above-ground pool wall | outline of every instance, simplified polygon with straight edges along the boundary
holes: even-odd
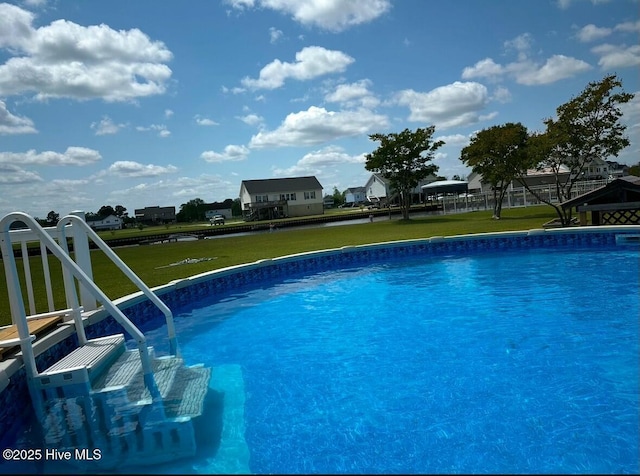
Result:
[[[603,248],[619,246],[615,235],[640,236],[640,226],[612,226],[509,232],[449,237],[441,237],[346,247],[281,257],[209,272],[176,281],[153,289],[167,306],[174,311],[197,301],[248,286],[259,286],[277,279],[288,279],[333,269],[353,267],[411,257],[434,258],[448,256],[554,247],[567,248]],[[10,375],[1,368],[5,380],[9,377],[9,384],[0,394],[0,434],[4,447],[14,447],[18,433],[28,420],[31,411],[24,369],[20,368]],[[140,292],[114,301],[142,332],[164,325],[165,319],[160,310]],[[113,318],[103,311],[99,311],[90,317],[86,332],[88,338],[126,332]],[[39,370],[46,368],[77,346],[76,334],[71,334],[41,353],[36,359]],[[638,246],[638,241],[634,237],[629,246]],[[167,349],[156,349],[161,352]]]

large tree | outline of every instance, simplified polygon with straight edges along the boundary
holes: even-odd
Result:
[[[97,215],[101,217],[101,218],[105,218],[111,215],[115,215],[115,211],[113,207],[109,205],[104,205],[106,206],[103,206],[98,210]]]
[[[469,145],[462,149],[460,159],[475,172],[481,175],[484,182],[490,184],[493,192],[493,219],[500,219],[503,200],[508,187],[514,178],[520,175],[521,171],[525,172],[530,163],[530,159],[527,153],[528,130],[520,123],[507,123],[503,125],[490,127],[479,132],[472,137]]]
[[[124,206],[120,205],[116,205],[115,209],[114,210],[116,216],[121,218],[126,214],[127,210]]]
[[[177,213],[176,218],[178,222],[182,222],[205,221],[205,201],[199,198],[195,198],[180,206],[180,211]]]
[[[610,75],[597,82],[592,82],[576,97],[556,109],[557,117],[545,119],[546,131],[531,136],[529,152],[537,170],[551,170],[555,176],[557,202],[552,202],[547,195],[530,188],[523,179],[526,171],[520,175],[519,180],[538,200],[551,206],[555,209],[563,226],[568,226],[571,221],[571,209],[566,210],[562,209],[562,203],[571,198],[572,189],[576,181],[581,180],[583,171],[593,161],[597,159],[606,160],[616,155],[631,143],[625,135],[626,126],[620,122],[622,114],[619,106],[630,101],[635,96],[620,90],[622,83],[615,75]]]
[[[414,131],[407,129],[399,133],[382,134],[378,133],[369,136],[371,140],[379,142],[379,147],[373,152],[366,155],[365,169],[380,174],[389,180],[391,189],[400,195],[400,203],[403,219],[408,220],[411,201],[411,193],[421,180],[434,173],[438,170],[438,166],[431,163],[437,149],[444,145],[444,141],[433,141],[432,137],[435,131],[435,125],[424,128],[419,128]]]
[[[336,186],[334,186],[333,191],[332,197],[334,202],[334,206],[338,207],[339,206],[345,203],[345,192],[340,192]]]
[[[47,215],[46,221],[47,225],[52,226],[56,226],[59,221],[60,215],[54,211],[52,209]]]

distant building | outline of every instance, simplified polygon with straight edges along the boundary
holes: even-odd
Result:
[[[397,192],[391,189],[390,180],[385,178],[382,174],[377,173],[373,173],[364,186],[367,200],[374,203],[378,203],[382,206],[387,206],[388,204],[399,203],[399,197]],[[431,175],[420,181],[417,185],[411,192],[411,203],[420,203],[422,200],[422,186],[437,180],[436,175]]]
[[[176,222],[176,213],[175,206],[165,207],[154,206],[150,207],[146,207],[142,209],[135,209],[135,217],[137,222],[149,225],[156,225]]]
[[[228,219],[232,218],[232,211],[233,199],[228,199],[223,202],[213,202],[205,205],[205,218],[208,220],[212,218],[217,215],[221,215]]]
[[[313,215],[319,215],[324,213],[322,187],[315,176],[254,180],[243,180],[240,189],[240,199],[242,211],[245,220],[266,220],[285,217],[295,217]]]
[[[346,190],[345,195],[345,204],[358,204],[366,201],[367,199],[366,189],[363,185],[359,187],[351,187]]]
[[[101,218],[94,219],[88,218],[87,223],[92,229],[97,230],[113,230],[122,229],[122,219],[113,215],[109,215],[109,216]]]

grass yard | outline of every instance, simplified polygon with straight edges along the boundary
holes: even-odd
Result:
[[[344,246],[400,240],[490,232],[525,230],[539,228],[557,215],[547,205],[503,210],[501,220],[491,220],[491,211],[479,211],[467,213],[413,218],[406,222],[394,217],[370,223],[311,228],[288,228],[251,235],[228,235],[221,238],[143,246],[124,247],[114,249],[120,258],[150,287],[166,284],[172,280],[186,277],[212,270],[259,260],[309,251],[336,248]],[[101,251],[92,251],[93,276],[99,287],[112,299],[137,291],[136,287],[119,271]],[[47,312],[41,256],[30,258],[37,312]],[[56,258],[49,256],[49,265],[52,273],[56,307],[65,307],[61,268]],[[10,313],[4,272],[0,278],[0,325],[11,324]],[[198,263],[169,266],[188,258],[211,258]],[[23,269],[19,259],[18,268]]]

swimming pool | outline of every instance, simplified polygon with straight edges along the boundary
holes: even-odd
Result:
[[[476,472],[638,473],[639,258],[638,247],[572,245],[535,247],[505,246],[497,241],[463,253],[444,246],[436,253],[389,253],[383,248],[345,264],[329,255],[317,258],[326,263],[322,271],[291,265],[286,273],[270,273],[263,268],[259,280],[237,279],[232,286],[188,300],[175,308],[177,332],[186,362],[202,362],[214,368],[209,416],[200,422],[200,448],[196,458],[152,469],[159,473],[253,472],[258,473],[432,473]],[[146,333],[152,345],[165,339],[166,331],[150,319]]]

